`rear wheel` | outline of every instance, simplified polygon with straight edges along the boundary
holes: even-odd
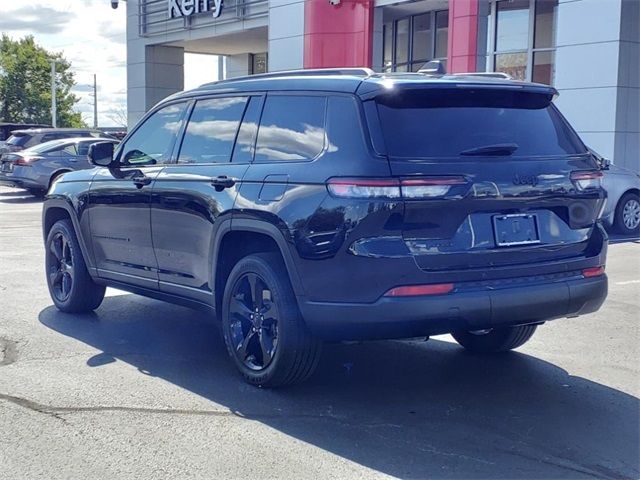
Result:
[[[89,275],[80,247],[70,220],[64,218],[53,225],[47,236],[45,258],[46,265],[47,283],[52,300],[59,310],[71,313],[80,313],[92,311],[100,305],[105,296],[105,287],[95,283]]]
[[[614,221],[616,230],[622,234],[628,235],[637,234],[640,229],[640,195],[630,192],[622,196],[616,207],[615,219]]]
[[[286,270],[278,254],[261,253],[248,256],[240,260],[232,270],[226,284],[222,305],[222,325],[225,342],[229,353],[237,368],[248,383],[263,387],[278,387],[301,382],[312,374],[318,362],[320,351],[320,342],[312,336],[301,318]]]
[[[457,342],[466,349],[475,353],[492,353],[503,352],[514,349],[522,345],[528,341],[536,330],[536,325],[523,325],[521,326],[509,327],[496,329],[477,331],[469,331],[455,332],[452,335]]]

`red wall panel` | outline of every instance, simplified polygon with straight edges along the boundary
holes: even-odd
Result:
[[[340,5],[331,5],[328,0],[306,0],[305,9],[304,68],[354,67],[370,67],[372,60],[373,19],[373,0],[341,0]]]
[[[451,73],[473,72],[477,70],[478,49],[478,22],[479,0],[449,0],[449,18],[447,71]]]

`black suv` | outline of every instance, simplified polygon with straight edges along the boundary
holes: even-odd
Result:
[[[47,278],[53,302],[64,312],[83,312],[99,307],[107,285],[171,302],[205,308],[218,314],[230,356],[246,380],[260,386],[281,386],[308,378],[318,361],[321,341],[403,338],[449,333],[463,346],[475,352],[501,352],[523,345],[544,321],[595,312],[607,296],[607,279],[604,273],[607,237],[598,219],[605,200],[599,164],[552,103],[556,91],[548,86],[487,78],[414,74],[375,74],[368,70],[330,71],[291,72],[218,82],[169,97],[151,110],[113,153],[113,143],[95,144],[89,154],[96,169],[66,173],[50,190],[43,212]]]

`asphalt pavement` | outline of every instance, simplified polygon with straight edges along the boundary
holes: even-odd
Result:
[[[326,345],[316,374],[307,383],[285,390],[261,390],[242,383],[228,359],[217,325],[203,313],[114,290],[93,315],[70,315],[57,312],[48,296],[43,270],[43,246],[40,223],[42,203],[19,190],[0,187],[0,479],[133,479],[232,478],[341,479],[394,477],[409,478],[640,478],[640,240],[616,238],[610,246],[608,266],[611,293],[604,307],[594,315],[551,322],[539,328],[531,341],[513,353],[486,358],[468,354],[446,336],[423,340]]]

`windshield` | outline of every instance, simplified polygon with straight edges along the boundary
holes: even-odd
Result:
[[[23,146],[28,142],[31,137],[30,135],[26,134],[13,134],[7,139],[6,143],[10,145],[17,146]]]
[[[416,158],[474,156],[506,156],[519,157],[572,155],[586,153],[586,148],[550,102],[550,96],[519,91],[491,90],[431,89],[406,91],[376,98],[381,124],[389,155],[396,157],[411,157]]]

